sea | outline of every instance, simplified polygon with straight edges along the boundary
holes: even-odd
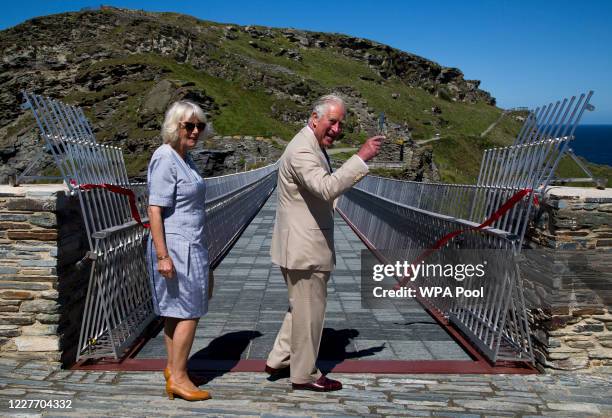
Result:
[[[575,131],[575,139],[570,144],[576,155],[586,158],[590,162],[612,166],[612,125],[602,125],[579,125]]]

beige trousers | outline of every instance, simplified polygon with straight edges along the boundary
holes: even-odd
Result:
[[[327,285],[331,272],[303,270],[292,270],[281,268],[282,273],[288,288],[289,303],[290,307],[284,318],[283,322],[267,360],[267,365],[274,368],[283,368],[290,365],[290,379],[292,383],[302,384],[316,381],[321,375],[315,364],[318,355],[326,309]]]

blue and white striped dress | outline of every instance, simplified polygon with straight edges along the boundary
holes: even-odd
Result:
[[[189,156],[184,161],[170,145],[164,144],[155,151],[149,164],[147,181],[149,194],[149,204],[163,207],[162,215],[167,249],[176,270],[176,275],[171,279],[166,279],[158,272],[155,247],[150,235],[147,246],[147,260],[152,290],[154,311],[160,316],[178,318],[199,318],[208,311],[208,274],[209,266],[207,245],[205,233],[205,184]]]

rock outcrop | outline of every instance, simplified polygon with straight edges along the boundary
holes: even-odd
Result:
[[[493,106],[496,102],[487,92],[480,90],[478,81],[464,79],[462,72],[370,40],[341,35],[286,29],[218,24],[171,13],[155,13],[104,7],[98,9],[40,17],[0,32],[0,160],[0,183],[6,183],[8,175],[22,171],[40,150],[41,144],[30,112],[21,108],[21,91],[25,90],[60,99],[83,107],[92,124],[97,140],[124,147],[132,174],[142,173],[145,157],[160,143],[159,130],[164,112],[170,102],[182,98],[189,98],[199,103],[221,127],[219,133],[225,135],[280,136],[286,139],[307,119],[310,105],[315,98],[332,90],[341,92],[346,98],[350,109],[344,141],[356,143],[377,127],[378,111],[362,93],[364,85],[378,87],[397,82],[452,102],[485,102]],[[411,140],[411,126],[397,118],[388,121],[389,132],[396,138]],[[362,74],[342,74],[342,69],[336,68],[336,60],[363,68]],[[39,171],[45,173],[53,172],[51,158],[45,158]],[[395,92],[387,96],[401,108],[402,94]],[[335,73],[341,74],[345,86],[328,77]],[[254,139],[247,148],[257,147]]]

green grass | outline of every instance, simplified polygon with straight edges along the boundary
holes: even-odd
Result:
[[[511,144],[517,136],[523,124],[523,122],[516,119],[511,115],[505,115],[497,126],[491,131],[490,131],[486,137],[490,142],[491,147],[507,146]]]
[[[376,176],[392,178],[400,179],[404,178],[402,176],[404,172],[402,169],[379,168],[372,168],[369,170],[369,174]]]
[[[330,157],[331,159],[345,161],[349,159],[353,154],[354,156],[354,152],[342,152],[340,153],[332,154]]]
[[[173,13],[153,14],[167,25],[188,24],[199,29],[196,37],[218,47],[209,48],[206,52],[209,60],[244,62],[255,68],[261,67],[266,74],[284,84],[294,83],[304,80],[317,94],[336,90],[342,87],[350,87],[361,94],[373,111],[385,113],[389,121],[410,127],[414,139],[428,139],[439,133],[452,139],[434,147],[436,163],[440,163],[444,178],[463,179],[474,177],[474,154],[481,154],[485,142],[472,142],[477,136],[499,117],[502,110],[484,103],[472,104],[448,101],[449,97],[436,97],[422,89],[411,87],[397,78],[383,79],[367,63],[345,56],[336,48],[301,48],[287,39],[278,31],[272,31],[273,36],[257,39],[242,31],[232,32],[236,39],[226,39],[221,35],[226,25],[203,21]],[[217,134],[225,135],[277,136],[289,140],[300,127],[300,123],[290,124],[281,122],[272,107],[299,114],[303,111],[306,119],[308,110],[290,100],[280,100],[268,94],[262,89],[244,89],[242,85],[254,85],[250,72],[239,73],[235,81],[214,77],[189,65],[176,63],[173,59],[152,54],[139,54],[108,60],[91,65],[86,71],[99,71],[102,67],[123,64],[137,63],[160,68],[167,73],[163,77],[195,83],[195,87],[214,99],[221,108],[212,120]],[[354,124],[348,123],[341,140],[345,145],[360,144],[369,136]],[[123,103],[121,111],[128,120],[135,119],[139,101],[151,86],[141,86],[137,99]],[[499,129],[488,139],[492,143],[503,143],[511,140],[505,129]],[[281,48],[296,50],[304,58],[300,61],[291,60],[287,55],[278,55]],[[101,91],[88,98],[93,101],[101,100],[108,91]],[[440,107],[442,114],[431,115],[432,106]],[[129,136],[143,134],[137,129],[129,129]],[[254,42],[266,51],[253,47],[248,42]],[[112,120],[113,126],[121,127],[121,122]],[[121,28],[112,33],[120,37]],[[112,130],[107,135],[113,137],[117,132]],[[148,27],[143,23],[142,31]],[[463,156],[467,151],[469,158]]]
[[[439,141],[432,142],[428,145],[433,148],[433,153],[434,161],[439,171],[441,181],[447,183],[456,183],[473,184],[477,178],[483,151],[482,142],[475,137],[462,137],[458,136],[453,138],[446,138]]]
[[[439,131],[444,139],[427,144],[433,148],[435,162],[443,182],[474,184],[477,178],[483,153],[488,148],[509,145],[520,129],[522,123],[507,114],[485,138],[479,135],[502,114],[499,109],[482,103],[471,104],[451,102],[433,96],[421,89],[410,87],[395,79],[379,85],[358,78],[362,75],[375,76],[368,67],[359,65],[347,58],[322,50],[301,51],[307,58],[305,64],[292,61],[287,66],[286,58],[272,56],[236,41],[226,41],[236,43],[233,48],[261,61],[290,67],[299,74],[311,77],[331,89],[340,85],[353,85],[366,99],[371,107],[385,112],[389,119],[396,122],[404,121],[412,127],[414,139],[427,139]],[[104,67],[125,64],[141,63],[163,69],[170,79],[193,82],[196,88],[202,90],[221,106],[213,121],[216,133],[222,135],[277,136],[289,140],[301,126],[283,123],[274,118],[270,107],[300,109],[291,101],[274,99],[262,91],[244,89],[237,83],[211,76],[188,65],[177,63],[170,59],[151,54],[144,54],[104,61],[90,66],[86,71],[98,71]],[[97,92],[74,92],[65,99],[69,102],[93,107],[88,116],[92,117],[95,104],[120,93],[126,93],[129,97],[113,115],[107,124],[110,128],[98,135],[101,142],[116,135],[119,130],[129,125],[129,136],[141,139],[159,134],[137,128],[138,109],[146,92],[154,85],[151,81],[121,83]],[[145,168],[150,155],[126,155],[126,164],[130,175],[137,174]],[[337,147],[342,147],[363,142],[369,136],[364,132],[352,132],[344,135]],[[564,177],[584,177],[571,161],[562,161],[557,173]],[[609,183],[612,176],[612,167],[589,164],[595,176],[607,178]],[[400,177],[400,170],[375,169],[374,173],[391,177]],[[353,153],[334,154],[333,159],[346,160]],[[430,108],[435,105],[443,111],[439,116],[431,115]],[[446,125],[435,129],[436,118],[444,119]],[[395,92],[400,94],[396,100],[390,96]],[[282,149],[281,144],[273,143],[275,147]]]
[[[501,115],[502,110],[484,103],[471,104],[460,102],[451,102],[434,96],[419,88],[413,88],[398,79],[391,79],[384,81],[367,65],[328,50],[302,50],[305,64],[294,70],[301,75],[319,83],[329,89],[345,86],[351,86],[362,94],[371,108],[377,112],[385,112],[389,121],[401,124],[407,123],[412,129],[414,139],[426,139],[432,137],[438,131],[443,135],[447,133],[466,135],[478,135]],[[440,115],[432,116],[431,109],[435,105],[443,111]],[[361,80],[359,76],[365,76],[381,81],[381,84],[367,80]],[[436,123],[442,125],[440,129],[435,128]],[[391,97],[395,93],[400,95],[396,98]],[[347,138],[356,136],[347,134]]]
[[[497,114],[497,118],[488,118],[489,124],[477,123],[470,118],[463,121],[465,127],[455,132],[444,133],[441,140],[428,143],[433,149],[434,161],[440,172],[441,181],[448,183],[461,183],[474,184],[477,180],[484,151],[491,148],[511,145],[520,130],[522,123],[507,115],[484,137],[479,137],[481,133],[500,116]],[[476,124],[476,129],[468,129],[470,123]],[[477,133],[467,134],[470,130]]]
[[[241,33],[236,41],[223,41],[232,52],[249,56],[263,63],[281,65],[301,76],[320,84],[330,91],[339,86],[349,85],[362,94],[371,108],[385,112],[389,120],[398,123],[405,123],[412,128],[414,139],[431,138],[438,131],[446,138],[433,144],[434,158],[444,181],[463,182],[476,178],[482,150],[494,144],[508,143],[512,140],[511,132],[518,128],[512,119],[504,120],[483,140],[478,135],[502,114],[498,108],[481,103],[471,104],[450,102],[433,96],[421,89],[410,87],[398,80],[385,81],[381,84],[358,78],[363,75],[376,79],[377,75],[365,64],[323,49],[299,50],[305,61],[297,62],[260,51],[248,45],[249,37]],[[277,136],[289,140],[302,125],[284,123],[275,118],[271,107],[299,112],[300,108],[292,101],[275,99],[261,90],[249,90],[242,88],[239,81],[231,81],[211,76],[186,64],[180,64],[171,59],[153,54],[139,54],[117,59],[111,59],[91,65],[85,71],[94,72],[116,65],[141,64],[162,69],[167,78],[195,83],[194,87],[203,91],[220,106],[218,114],[213,117],[215,132],[221,135]],[[146,92],[153,86],[152,82],[122,83],[98,92],[75,92],[67,98],[69,102],[92,105],[120,93],[127,93],[129,97],[112,117],[108,128],[99,139],[103,141],[114,136],[127,125],[129,137],[144,138],[155,136],[157,132],[148,132],[137,128],[137,111]],[[369,135],[363,131],[345,132],[341,140],[345,145],[362,143]],[[438,106],[442,111],[441,115],[431,115],[431,106]],[[137,158],[131,165],[136,172],[141,169],[140,162]],[[347,158],[349,154],[333,156],[338,159]],[[274,75],[281,78],[290,76],[281,73]],[[392,99],[392,93],[400,93],[398,98]],[[283,37],[280,42],[286,42]]]
[[[462,137],[458,136],[454,138],[447,138],[427,144],[432,146],[434,151],[434,161],[440,172],[441,181],[447,183],[475,184],[479,172],[483,154],[485,149],[507,145],[508,143],[499,143],[497,139],[474,137]],[[560,162],[555,173],[556,178],[583,178],[587,175],[568,157],[564,157]],[[581,159],[592,172],[595,177],[607,179],[607,184],[612,185],[612,166],[594,164]],[[594,183],[570,183],[571,186],[592,187]],[[507,127],[499,126],[494,129],[507,129]]]
[[[114,59],[95,64],[89,67],[86,71],[98,71],[103,67],[125,64],[140,63],[161,68],[168,71],[167,78],[193,82],[196,88],[201,90],[214,99],[221,107],[220,113],[214,118],[213,123],[216,133],[223,135],[239,134],[244,135],[269,136],[275,135],[284,138],[290,138],[298,127],[286,124],[273,118],[269,110],[274,102],[270,96],[259,90],[245,90],[237,83],[214,77],[185,64],[180,64],[170,59],[151,54],[135,55],[120,59]],[[87,105],[103,100],[117,91],[126,91],[128,86],[121,84],[113,88],[91,93],[73,93],[68,100]],[[150,86],[144,85],[137,86],[135,84],[129,88],[136,88],[140,92],[140,97],[135,95],[125,104],[127,113],[123,115],[124,120],[134,118],[138,102]],[[278,106],[289,106],[289,104],[279,101]]]
[[[124,154],[125,158],[126,170],[129,177],[132,177],[143,172],[147,166],[151,158],[152,152],[144,152],[140,153]]]
[[[269,162],[267,161],[259,161],[259,162],[248,164],[247,165],[247,171],[250,170],[252,170],[263,167],[269,164]]]
[[[31,112],[27,112],[19,117],[14,125],[8,127],[5,134],[3,138],[0,138],[0,144],[4,144],[9,138],[18,134],[22,131],[29,129],[36,129],[35,127],[37,126],[35,118]]]
[[[317,94],[349,87],[360,94],[375,113],[384,112],[390,122],[408,126],[415,140],[428,139],[439,133],[443,139],[428,144],[433,150],[435,163],[444,182],[475,183],[484,149],[509,145],[517,134],[522,123],[514,118],[514,114],[504,116],[496,127],[483,138],[479,135],[500,118],[503,110],[482,102],[474,103],[454,102],[442,87],[438,98],[422,88],[411,87],[396,77],[384,79],[366,63],[343,55],[338,48],[302,48],[286,39],[278,30],[272,30],[273,36],[257,39],[242,31],[231,32],[237,39],[226,39],[222,35],[226,25],[204,21],[175,13],[151,13],[165,25],[186,25],[198,29],[194,36],[207,44],[206,59],[227,63],[229,67],[246,64],[282,84],[289,84],[303,81]],[[98,62],[88,67],[85,71],[95,72],[109,66],[138,63],[161,69],[165,78],[194,83],[194,87],[214,99],[219,108],[213,116],[214,131],[220,135],[276,136],[288,140],[301,128],[301,123],[287,123],[280,120],[279,114],[287,111],[308,117],[308,109],[292,100],[276,98],[257,86],[250,71],[237,72],[227,79],[216,77],[194,67],[152,53],[134,55]],[[69,96],[71,102],[91,107],[90,118],[95,112],[95,104],[120,92],[128,93],[129,99],[123,102],[106,125],[111,127],[101,134],[101,140],[114,137],[127,128],[128,137],[147,138],[158,133],[137,128],[139,106],[154,81],[134,83],[122,83],[99,92],[75,92]],[[335,147],[341,148],[362,143],[369,135],[351,122],[349,112],[346,130]],[[596,176],[610,178],[611,167],[591,165]],[[300,61],[291,60],[287,55],[279,55],[281,48],[295,50],[304,58]],[[130,169],[136,172],[143,168],[143,158],[130,156]],[[579,175],[564,160],[559,170],[566,176]],[[110,36],[121,37],[125,29],[119,25]],[[347,159],[352,153],[334,154],[333,159]],[[441,114],[432,114],[431,110],[434,105],[441,110]],[[141,23],[140,31],[150,29],[147,23]],[[266,51],[253,47],[248,42],[254,42]],[[282,149],[282,145],[272,141],[274,147]],[[321,34],[324,41],[331,34]],[[91,49],[91,45],[82,47]]]
[[[89,107],[85,110],[85,114],[94,125],[98,119],[96,116],[96,105],[111,97],[121,94],[125,94],[128,96],[126,100],[122,101],[111,116],[105,118],[105,129],[96,133],[96,137],[99,142],[105,142],[127,133],[128,138],[136,138],[141,139],[154,137],[158,132],[149,131],[138,128],[138,108],[140,107],[144,92],[151,88],[155,84],[151,81],[139,81],[135,82],[126,82],[120,83],[96,92],[82,92],[76,91],[66,96],[65,101],[74,105]]]
[[[345,56],[331,38],[338,35],[321,33],[317,36],[331,46],[324,48],[302,48],[299,44],[289,41],[279,30],[255,26],[258,30],[269,31],[273,35],[258,39],[241,30],[231,32],[237,39],[226,39],[223,35],[227,24],[207,21],[176,13],[142,13],[146,16],[100,31],[106,34],[92,42],[83,42],[70,49],[68,62],[83,53],[95,54],[101,50],[112,51],[114,56],[129,54],[120,40],[129,33],[145,41],[167,30],[179,37],[183,32],[197,45],[208,62],[217,62],[230,70],[226,78],[217,77],[193,66],[175,61],[171,52],[164,56],[153,53],[134,54],[97,62],[80,69],[76,79],[85,78],[118,65],[143,64],[177,84],[193,83],[193,90],[200,90],[212,98],[219,107],[211,117],[215,131],[219,135],[245,135],[291,139],[302,126],[302,122],[288,123],[281,121],[281,115],[287,114],[308,116],[309,107],[289,99],[280,99],[265,90],[265,84],[253,77],[264,75],[279,85],[288,86],[303,82],[308,88],[307,96],[311,99],[318,94],[350,88],[363,98],[373,113],[384,112],[390,122],[409,127],[415,140],[429,139],[440,133],[442,139],[426,144],[433,149],[434,161],[444,182],[475,183],[484,149],[509,145],[523,124],[515,119],[516,114],[505,115],[496,127],[482,139],[480,134],[501,117],[502,109],[482,103],[453,102],[447,87],[438,86],[438,98],[426,90],[435,87],[429,82],[420,83],[424,88],[412,87],[395,76],[384,79],[364,61]],[[140,128],[140,109],[147,94],[160,79],[143,81],[125,81],[98,91],[85,91],[77,86],[65,100],[83,107],[94,126],[99,118],[104,120],[104,128],[97,135],[100,142],[127,137],[127,146],[133,140],[145,141],[160,134],[157,130]],[[359,128],[349,109],[345,131],[336,144],[337,149],[360,145],[370,135]],[[125,153],[130,174],[141,172],[146,166],[149,155]],[[6,129],[6,138],[15,136],[17,132],[34,123],[32,117],[26,115]],[[558,174],[566,177],[583,175],[571,162],[563,160]],[[112,9],[66,15],[76,24],[88,14],[104,13],[110,22],[115,13]],[[611,179],[612,167],[589,164],[595,175]],[[102,102],[122,94],[128,99],[114,103],[110,117],[102,107]],[[296,61],[280,53],[281,49],[297,51],[304,59]],[[376,169],[381,174],[397,176],[396,170]],[[334,159],[347,159],[353,152],[332,155]],[[273,140],[271,145],[280,150],[285,146]],[[248,42],[254,42],[267,52],[254,47]],[[431,114],[435,105],[442,113]],[[374,46],[369,52],[379,53]],[[440,67],[435,63],[429,63],[433,67]],[[389,141],[399,140],[390,136]]]
[[[570,157],[564,157],[560,162],[555,172],[556,178],[584,178],[587,176]],[[607,183],[606,184],[607,187],[612,187],[612,166],[595,164],[587,162],[584,158],[578,157],[587,167],[592,173],[595,178],[601,178],[606,179]],[[589,182],[585,183],[568,183],[569,186],[588,187],[592,187],[594,184]]]
[[[118,59],[112,59],[93,64],[86,71],[98,71],[104,67],[117,65],[138,63],[161,68],[168,71],[167,78],[193,82],[197,88],[203,91],[214,99],[221,107],[220,114],[214,118],[213,123],[216,133],[223,135],[231,135],[235,134],[261,136],[270,136],[274,135],[284,138],[290,138],[299,126],[293,126],[274,119],[270,113],[270,109],[275,100],[261,90],[245,90],[238,83],[211,76],[188,65],[178,63],[171,59],[152,54],[141,54]],[[75,93],[71,99],[85,102],[102,100],[107,91],[93,93]],[[123,116],[130,118],[129,114]]]
[[[171,59],[152,54],[141,54],[118,59],[112,59],[96,63],[88,67],[85,71],[92,72],[99,71],[106,67],[138,63],[163,69],[168,79],[194,82],[194,88],[201,90],[207,95],[213,98],[220,107],[219,113],[213,117],[213,124],[216,135],[247,135],[269,137],[274,136],[290,139],[301,126],[297,124],[288,124],[274,118],[270,109],[274,103],[279,108],[296,105],[283,101],[278,101],[260,90],[245,90],[238,83],[211,76],[188,65],[177,63]],[[129,98],[123,102],[107,122],[108,128],[98,134],[98,141],[103,142],[114,137],[121,131],[128,131],[128,138],[145,139],[158,135],[158,131],[148,131],[138,128],[138,110],[147,91],[153,86],[153,82],[125,82],[97,92],[75,92],[66,98],[67,102],[90,107],[86,115],[95,122],[95,108],[96,104],[119,93],[128,93]],[[148,159],[141,156],[130,156],[126,162],[129,174],[136,174],[146,167]]]

